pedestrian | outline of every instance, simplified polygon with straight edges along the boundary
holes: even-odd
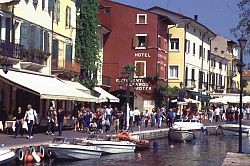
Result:
[[[249,105],[246,109],[246,115],[248,121],[250,118],[250,108]]]
[[[150,115],[147,109],[144,115],[145,121],[145,127],[149,126],[148,125],[149,120],[150,122]]]
[[[50,135],[48,134],[54,135],[55,127],[56,120],[57,116],[56,109],[52,106],[50,106],[50,107],[47,114],[48,124],[48,129],[46,133],[46,134]]]
[[[105,117],[109,118],[110,124],[112,124],[112,120],[113,110],[112,106],[109,104],[108,108],[106,108],[105,113]]]
[[[58,127],[59,132],[59,136],[62,136],[63,124],[65,115],[64,111],[60,108],[61,109],[58,109],[57,117]]]
[[[158,120],[158,128],[161,128],[163,119],[164,117],[164,109],[160,109],[162,110],[158,110],[157,116]]]
[[[134,126],[135,124],[138,128],[139,125],[140,117],[140,112],[136,106],[135,108],[134,113],[134,117],[135,121],[134,119]]]
[[[123,130],[124,126],[125,126],[124,123],[124,114],[122,110],[119,114],[119,129],[120,131]]]
[[[170,109],[168,113],[167,112],[168,126],[169,128],[172,127],[174,119],[173,109]]]
[[[31,139],[34,138],[33,135],[33,127],[36,122],[37,118],[37,114],[36,110],[33,109],[31,104],[28,104],[27,109],[28,107],[28,109],[25,114],[24,119],[26,122],[27,120],[28,130],[28,134],[27,139]]]
[[[214,112],[213,114],[213,108],[211,106],[209,109],[208,115],[210,123],[214,122],[213,121],[213,116]]]
[[[155,112],[152,112],[150,115],[151,128],[152,127],[156,126],[155,125],[156,120],[156,116]]]
[[[15,123],[15,134],[14,138],[17,138],[18,135],[20,134],[22,138],[23,136],[22,126],[23,120],[23,115],[21,107],[18,107],[17,111],[13,119],[13,120],[17,121]]]
[[[214,112],[215,116],[215,122],[219,122],[221,110],[219,106],[218,105]]]
[[[106,129],[105,127],[105,131],[107,134],[110,130],[110,128],[111,124],[110,121],[108,117],[106,117],[105,120],[105,125]]]
[[[103,117],[101,112],[101,108],[99,107],[98,106],[95,116],[96,118],[97,128],[100,133],[103,133],[102,126]]]
[[[114,123],[115,133],[118,133],[119,127],[119,111],[117,107],[116,106],[113,113]]]
[[[239,117],[239,108],[236,108],[234,118],[235,116],[235,120],[237,124],[238,123]]]
[[[129,121],[129,129],[128,130],[132,132],[133,132],[134,116],[134,110],[132,109],[130,109],[129,114],[129,118],[130,116]]]
[[[89,108],[86,108],[86,112],[84,116],[84,127],[86,132],[90,131],[89,130],[89,125],[92,119],[92,115],[93,117],[92,113]]]

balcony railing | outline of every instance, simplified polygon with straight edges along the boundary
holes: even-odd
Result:
[[[16,4],[20,2],[20,0],[1,0],[0,3],[0,4],[9,3]]]
[[[190,80],[192,79],[188,80],[185,80],[185,84],[186,88],[191,88],[192,89],[196,87],[195,82],[195,80]]]
[[[3,56],[10,58],[19,59],[23,59],[24,51],[23,46],[21,45],[10,42],[6,42],[5,40],[0,40],[0,55]]]
[[[51,64],[52,70],[57,71],[64,71],[69,72],[80,73],[80,64],[74,60],[70,61],[71,60],[67,60],[61,59],[63,60],[56,59],[52,59],[52,66]]]
[[[47,59],[50,55],[51,54],[38,49],[24,49],[24,55],[23,62],[30,62],[35,63],[41,65],[47,65]]]
[[[111,86],[111,77],[106,76],[102,76],[102,85],[105,86]]]

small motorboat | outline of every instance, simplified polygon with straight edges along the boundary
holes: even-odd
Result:
[[[194,139],[194,135],[193,132],[191,132],[183,128],[178,129],[174,128],[170,128],[169,133],[169,137],[172,141],[181,142],[188,142]]]
[[[14,151],[11,150],[7,148],[2,144],[0,147],[0,165],[4,165],[11,161],[15,159],[16,156],[15,155]]]
[[[122,141],[117,139],[113,139],[112,136],[104,136],[100,135],[92,134],[85,140],[86,143],[90,143],[96,146],[101,148],[102,149],[102,153],[109,154],[126,153],[130,153],[135,151],[135,143],[134,143],[127,141]]]
[[[134,135],[134,134],[132,135],[125,131],[123,131],[119,133],[114,137],[117,138],[120,140],[128,141],[134,143],[135,143],[136,147],[136,150],[139,150],[146,149],[150,147],[150,142],[147,140],[143,140],[139,138],[139,135]]]
[[[194,138],[199,138],[203,135],[204,135],[202,131],[203,127],[204,128],[202,123],[199,122],[199,120],[193,119],[189,119],[185,120],[183,119],[179,119],[174,122],[173,127],[171,127],[171,129],[176,130],[184,131],[185,135],[186,135],[188,131],[189,132],[193,133]]]
[[[238,136],[239,134],[239,124],[225,124],[218,126],[218,127],[222,129],[224,135],[227,136]],[[245,136],[250,136],[250,126],[242,125],[242,135]]]
[[[76,138],[71,138],[59,137],[55,137],[51,145],[50,143],[48,146],[51,153],[51,156],[57,159],[61,159],[80,160],[93,159],[101,157],[102,151],[99,147],[84,142],[84,140]]]

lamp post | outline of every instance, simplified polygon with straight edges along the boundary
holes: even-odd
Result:
[[[8,61],[6,57],[4,60],[5,61],[0,63],[0,64],[4,73],[7,74],[9,69],[11,66],[11,65]]]
[[[242,101],[243,89],[243,85],[242,76],[244,64],[243,61],[243,57],[244,49],[247,41],[243,36],[238,39],[238,40],[240,48],[240,59],[237,65],[239,71],[240,77],[240,108],[239,106],[240,110],[239,125],[239,151],[237,152],[242,153],[242,116],[243,118],[242,113]]]
[[[125,126],[128,131],[129,127],[129,122],[130,114],[129,116],[130,108],[130,88],[133,87],[133,90],[136,91],[137,87],[134,81],[133,82],[134,77],[132,76],[133,72],[131,71],[126,71],[122,72],[122,74],[124,76],[119,77],[119,82],[118,86],[120,90],[122,90],[124,86],[125,87],[125,91],[126,103],[125,101],[126,106],[126,110],[125,114],[126,118],[126,126]]]

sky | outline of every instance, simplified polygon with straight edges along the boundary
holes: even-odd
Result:
[[[180,13],[189,17],[193,18],[193,15],[198,15],[198,21],[206,26],[216,34],[218,34],[228,38],[232,40],[237,41],[237,39],[230,32],[230,28],[236,27],[239,21],[238,15],[239,11],[237,4],[240,0],[112,0],[114,1],[144,9],[147,9],[154,6],[158,6],[175,12]]]

